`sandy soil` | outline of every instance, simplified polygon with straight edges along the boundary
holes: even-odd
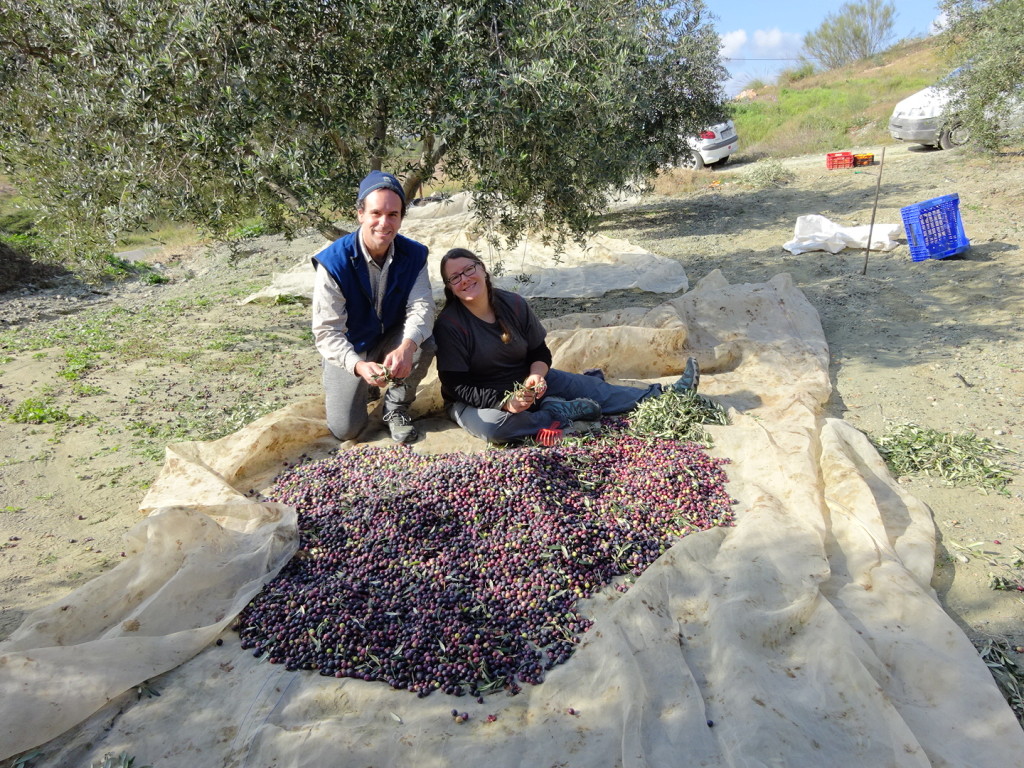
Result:
[[[788,272],[818,310],[829,342],[834,390],[828,414],[845,419],[870,435],[880,435],[888,422],[909,422],[944,431],[977,433],[1015,452],[1008,457],[1019,466],[1024,444],[1024,233],[1019,218],[1024,210],[1024,157],[977,158],[963,153],[887,147],[884,166],[829,171],[821,155],[786,161],[796,178],[783,187],[758,191],[742,183],[743,165],[701,173],[696,191],[684,197],[650,196],[609,213],[601,231],[684,263],[691,285],[716,268],[732,283],[761,282],[780,272]],[[238,305],[238,299],[267,285],[273,272],[289,268],[320,244],[313,236],[290,242],[265,236],[238,246],[140,252],[168,283],[137,282],[99,290],[55,276],[0,294],[0,327],[31,347],[0,353],[0,407],[11,411],[30,397],[43,398],[73,419],[41,424],[2,423],[0,434],[0,639],[8,635],[31,609],[47,603],[119,562],[124,532],[139,520],[138,503],[160,469],[163,445],[186,436],[199,439],[225,433],[293,399],[319,392],[318,362],[308,330],[308,306],[287,303]],[[948,486],[937,477],[900,480],[932,508],[941,543],[933,585],[947,610],[978,644],[993,636],[1024,646],[1024,604],[1019,593],[991,590],[988,579],[1021,555],[1024,544],[1024,479],[1017,475],[1005,496]],[[782,249],[799,215],[819,213],[844,226],[869,223],[881,171],[876,224],[900,223],[900,207],[955,192],[960,195],[962,220],[973,247],[962,257],[912,263],[905,243],[893,251],[790,254]],[[670,296],[620,290],[599,299],[535,301],[542,316],[660,303]],[[100,350],[80,377],[65,378],[83,337]]]

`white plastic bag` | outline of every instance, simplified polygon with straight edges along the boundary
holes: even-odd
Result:
[[[845,248],[866,248],[870,229],[871,250],[890,251],[899,245],[893,238],[900,229],[900,224],[875,224],[873,229],[868,225],[849,227],[843,227],[820,215],[814,214],[797,217],[795,226],[794,238],[783,245],[784,249],[794,254],[820,250],[837,253]]]

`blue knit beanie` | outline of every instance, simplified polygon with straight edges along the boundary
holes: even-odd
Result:
[[[357,197],[357,204],[362,202],[369,194],[378,189],[386,189],[396,193],[400,198],[404,207],[406,204],[406,198],[402,185],[394,175],[377,170],[373,170],[365,177],[360,184]]]

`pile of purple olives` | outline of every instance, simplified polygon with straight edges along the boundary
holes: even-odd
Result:
[[[419,455],[406,446],[357,448],[294,467],[279,477],[268,497],[298,509],[301,550],[241,613],[236,623],[243,647],[291,670],[319,670],[321,675],[376,680],[426,696],[433,691],[480,697],[500,689],[515,695],[524,683],[540,684],[546,671],[567,660],[592,622],[574,609],[576,602],[622,576],[637,576],[673,543],[673,539],[689,532],[732,523],[732,501],[725,492],[724,460],[713,459],[698,444],[646,439],[620,434],[579,447],[519,448],[468,454]]]

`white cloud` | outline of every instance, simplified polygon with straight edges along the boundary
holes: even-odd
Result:
[[[928,29],[929,35],[933,36],[941,33],[946,29],[948,22],[948,17],[945,12],[941,12],[930,24]]]
[[[725,85],[727,96],[733,96],[755,79],[772,83],[780,70],[794,66],[803,48],[803,36],[795,33],[784,32],[777,28],[765,30],[759,29],[750,34],[744,29],[735,30],[721,36],[721,54],[730,76]]]
[[[767,30],[755,30],[753,37],[753,56],[760,58],[779,58],[794,57],[798,55],[803,46],[803,36],[795,33],[783,32],[777,28]]]
[[[736,58],[747,42],[747,32],[741,29],[729,32],[721,36],[721,56],[726,59]]]
[[[734,30],[721,36],[721,54],[724,59],[764,59],[797,58],[803,46],[803,37],[799,34],[781,31],[777,28],[766,30],[757,29],[751,36],[745,29]]]

